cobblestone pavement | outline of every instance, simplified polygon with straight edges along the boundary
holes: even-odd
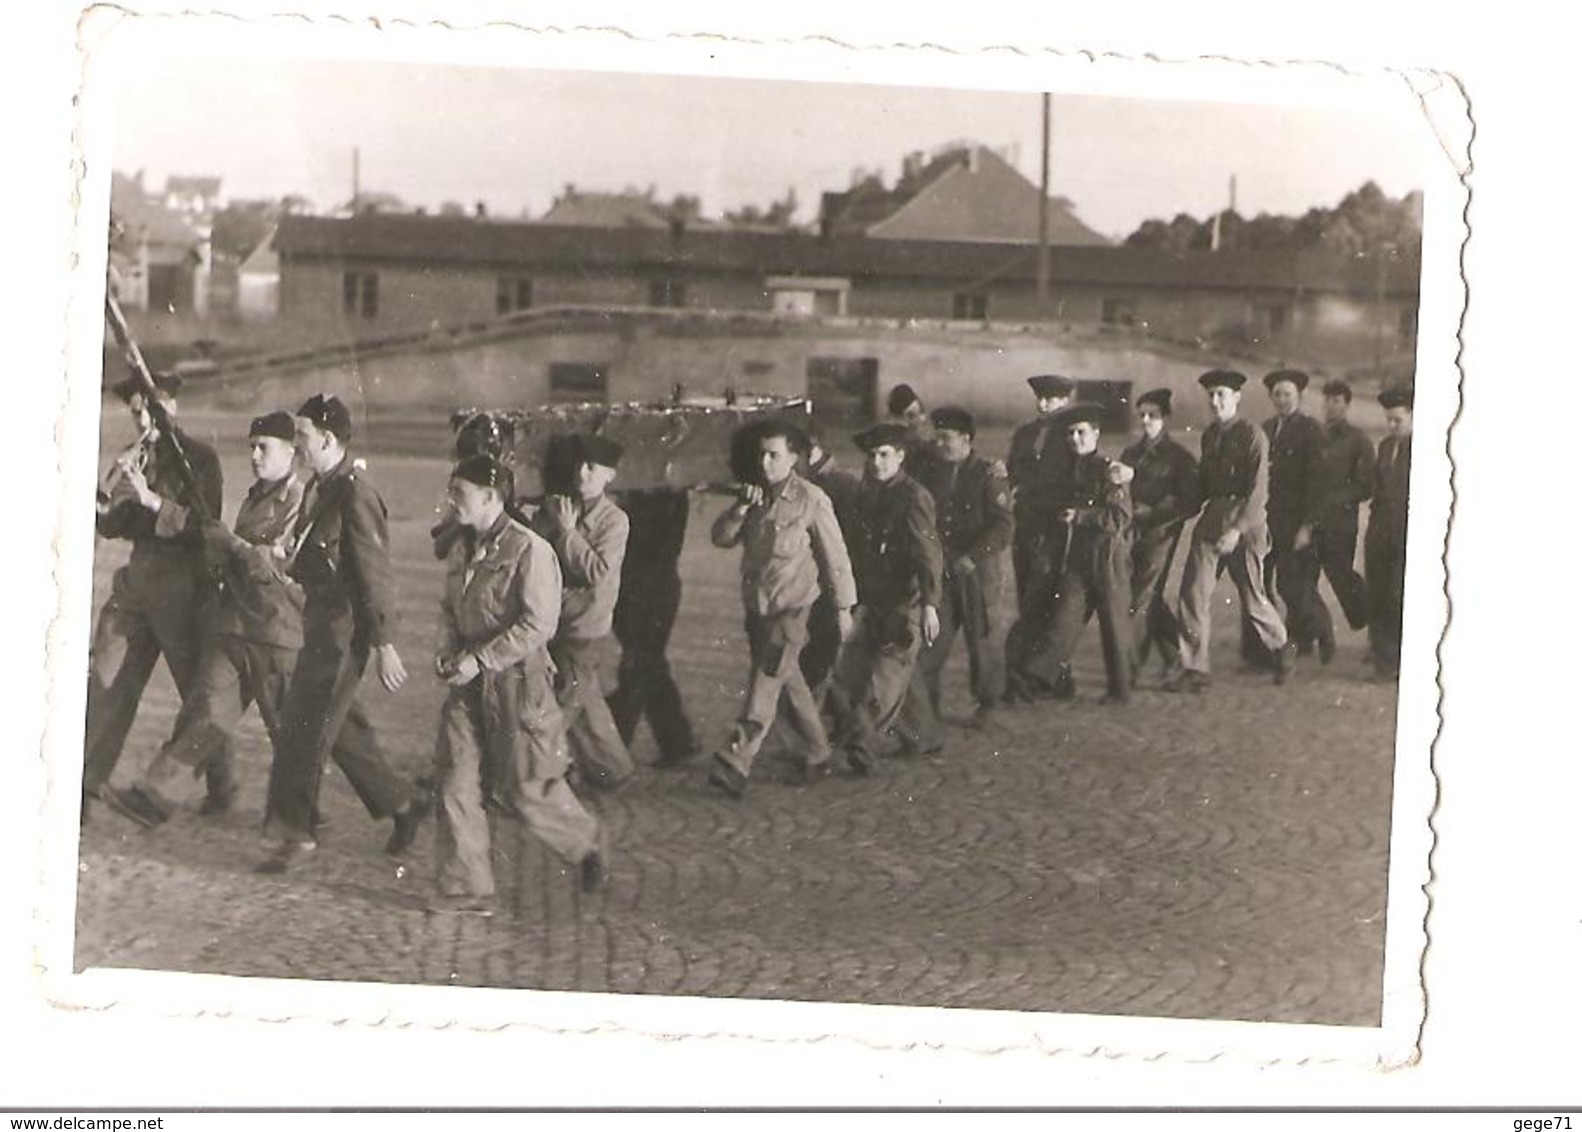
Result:
[[[1228,670],[1203,698],[1142,691],[1128,710],[1104,707],[1095,626],[1078,658],[1079,702],[1009,711],[982,733],[954,727],[943,755],[889,761],[869,780],[839,775],[810,789],[795,786],[789,760],[764,759],[739,803],[707,791],[704,759],[677,771],[646,770],[620,794],[591,798],[613,831],[613,874],[607,891],[585,898],[562,868],[508,822],[496,829],[500,910],[492,920],[427,916],[422,909],[433,881],[431,824],[403,863],[380,852],[389,826],[372,824],[337,771],[331,770],[322,799],[330,825],[314,864],[285,879],[252,874],[265,849],[258,827],[269,754],[261,726],[249,718],[238,736],[244,793],[234,813],[214,819],[188,812],[151,834],[97,805],[81,839],[76,964],[263,976],[1369,1025],[1380,1016],[1395,689],[1364,682],[1361,635],[1348,635],[1333,666],[1304,665],[1287,688]],[[703,737],[723,739],[738,700],[744,660],[732,555],[707,547],[706,531],[719,500],[695,505],[686,562],[687,597],[671,655]],[[406,622],[400,642],[410,670],[424,669],[440,581],[423,536],[444,469],[433,461],[375,461],[375,475],[390,495]],[[416,677],[395,697],[364,684],[394,762],[414,773],[428,763],[440,696],[438,685]],[[169,730],[176,699],[163,670],[151,686],[116,779],[133,777]],[[947,678],[947,716],[967,715],[964,657],[954,657]],[[1216,662],[1234,669],[1233,604],[1225,603]],[[98,577],[102,593],[117,552],[102,546]],[[244,473],[229,465],[232,497]]]

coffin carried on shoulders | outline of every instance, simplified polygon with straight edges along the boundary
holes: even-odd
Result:
[[[568,490],[567,440],[576,434],[597,434],[623,446],[616,487],[624,491],[663,488],[697,488],[741,483],[753,479],[756,460],[755,424],[781,418],[796,427],[806,427],[813,407],[808,398],[738,394],[726,397],[692,397],[657,403],[586,403],[545,405],[529,409],[459,409],[450,416],[460,452],[479,445],[498,450],[515,469],[517,496],[529,498]]]

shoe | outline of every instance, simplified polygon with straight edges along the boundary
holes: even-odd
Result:
[[[485,918],[492,917],[494,910],[492,897],[478,896],[467,894],[440,894],[431,899],[425,908],[426,913],[434,915],[467,915]]]
[[[281,843],[273,853],[255,868],[256,873],[266,875],[282,875],[298,869],[310,859],[317,846],[315,841],[286,841]]]
[[[199,808],[199,814],[203,816],[215,816],[229,812],[234,806],[236,794],[234,788],[221,791],[208,793]]]
[[[1273,665],[1273,683],[1278,686],[1285,684],[1293,673],[1296,650],[1294,646],[1288,644],[1272,653]]]
[[[707,778],[708,784],[731,797],[738,799],[744,796],[747,788],[747,778],[735,767],[716,754]]]
[[[877,764],[876,757],[864,747],[851,747],[846,750],[847,759],[852,773],[857,776],[866,776],[872,773]]]
[[[1184,668],[1179,674],[1164,684],[1163,690],[1171,693],[1200,694],[1206,691],[1210,685],[1210,678],[1207,674]]]
[[[798,784],[805,788],[814,786],[832,776],[834,768],[834,761],[832,757],[827,756],[817,761],[804,762]]]
[[[1062,665],[1054,683],[1049,690],[1049,697],[1059,701],[1071,701],[1076,698],[1077,692],[1075,681],[1070,666]]]
[[[1328,666],[1334,659],[1336,652],[1336,643],[1333,636],[1319,640],[1318,645],[1318,654],[1321,665]]]
[[[113,810],[147,830],[155,829],[167,822],[169,815],[155,802],[135,786],[124,790],[106,787],[99,791],[99,798]]]
[[[579,863],[579,880],[581,892],[585,894],[593,894],[606,887],[609,879],[609,859],[610,851],[607,826],[601,821],[597,837],[596,846],[585,854]]]
[[[384,849],[385,853],[392,856],[399,856],[409,850],[415,841],[423,819],[426,815],[429,808],[427,798],[422,798],[409,803],[407,807],[394,815],[392,832]]]

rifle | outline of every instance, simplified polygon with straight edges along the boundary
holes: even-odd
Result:
[[[105,299],[107,320],[139,384],[151,421],[176,457],[177,469],[183,483],[189,506],[201,522],[212,518],[203,499],[200,485],[180,435],[159,397],[156,385],[113,292],[107,288]]]

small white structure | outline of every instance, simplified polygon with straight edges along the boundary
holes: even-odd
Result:
[[[847,315],[847,301],[851,286],[850,279],[829,277],[772,276],[766,279],[764,286],[774,313],[782,315],[812,317],[838,317]]]

